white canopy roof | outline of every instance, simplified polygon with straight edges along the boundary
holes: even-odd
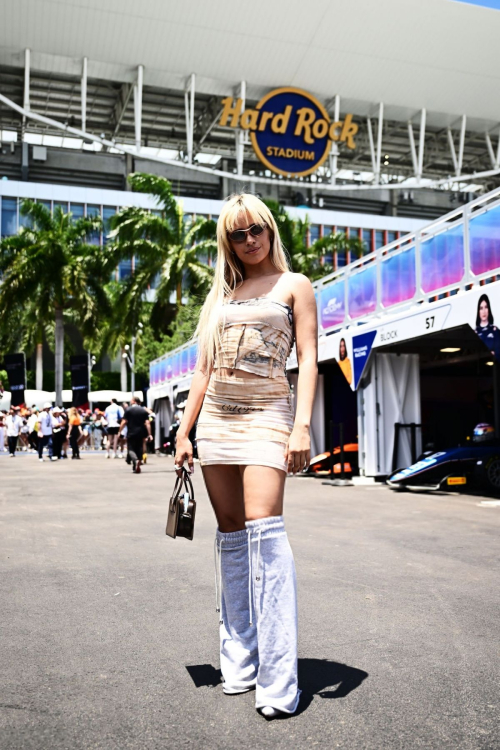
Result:
[[[24,49],[31,48],[31,69],[80,76],[83,56],[88,58],[88,78],[134,82],[138,64],[144,65],[144,84],[183,90],[188,74],[197,73],[196,91],[227,96],[242,79],[247,82],[247,97],[256,98],[271,88],[288,84],[306,89],[325,99],[340,94],[344,110],[367,116],[376,102],[385,102],[387,118],[404,119],[426,107],[429,125],[448,125],[465,113],[468,118],[468,128],[491,127],[499,118],[498,108],[500,11],[456,0],[385,0],[381,3],[370,0],[310,0],[254,0],[253,5],[226,0],[209,3],[199,0],[183,3],[173,0],[83,0],[51,4],[39,0],[3,0],[0,33],[0,65],[24,66]]]

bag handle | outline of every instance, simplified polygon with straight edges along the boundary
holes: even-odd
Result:
[[[194,491],[189,473],[184,466],[181,468],[182,474],[176,476],[176,480],[170,504],[171,508],[174,502],[178,499],[182,489],[183,485],[185,489],[194,501]]]

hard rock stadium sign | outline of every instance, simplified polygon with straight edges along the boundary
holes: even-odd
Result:
[[[281,175],[302,176],[311,174],[323,163],[331,152],[332,142],[343,142],[350,149],[356,149],[354,138],[358,131],[358,125],[352,121],[352,114],[346,114],[344,121],[331,121],[325,107],[313,96],[309,93],[293,87],[286,87],[273,90],[263,97],[254,109],[243,109],[243,100],[229,97],[222,100],[223,109],[219,123],[222,127],[238,128],[249,131],[253,147],[258,157],[270,170]]]

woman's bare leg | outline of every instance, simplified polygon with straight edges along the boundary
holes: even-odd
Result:
[[[219,530],[224,533],[239,531],[245,529],[245,508],[243,500],[243,488],[240,467],[236,465],[228,465],[217,464],[202,467],[203,475],[209,497],[217,519]]]
[[[283,500],[286,475],[283,470],[265,466],[249,465],[240,467],[243,490],[245,517],[246,522],[272,516],[280,516],[283,512]]]

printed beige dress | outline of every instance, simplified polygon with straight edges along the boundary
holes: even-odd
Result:
[[[263,465],[286,470],[285,450],[293,425],[293,416],[291,392],[285,371],[286,363],[293,344],[293,310],[284,303],[264,296],[245,300],[233,300],[222,306],[222,340],[198,420],[197,433],[197,447],[201,465],[218,464]],[[251,378],[244,378],[229,374],[228,370],[243,370],[256,376]]]

